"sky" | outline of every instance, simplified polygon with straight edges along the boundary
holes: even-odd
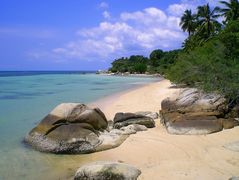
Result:
[[[107,69],[113,60],[122,57],[133,55],[140,55],[149,56],[150,52],[155,49],[171,50],[180,48],[182,43],[187,36],[180,28],[179,23],[184,10],[189,9],[195,10],[198,5],[202,5],[208,2],[213,6],[217,5],[218,1],[212,0],[111,0],[27,0],[0,0],[0,71],[7,70],[92,70]]]

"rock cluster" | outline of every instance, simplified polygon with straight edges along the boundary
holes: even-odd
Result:
[[[37,150],[45,152],[64,154],[73,154],[90,153],[109,149],[117,147],[125,141],[130,134],[134,134],[139,131],[143,131],[147,130],[147,127],[154,127],[154,120],[148,116],[130,113],[117,113],[114,119],[110,126],[103,112],[97,108],[92,109],[83,104],[73,103],[64,103],[59,105],[52,111],[34,128],[27,135],[24,140],[27,143]],[[146,114],[152,115],[152,113],[148,112]]]
[[[188,135],[190,134],[194,135],[207,134],[216,132],[220,131],[224,128],[232,128],[239,123],[233,119],[225,119],[225,112],[227,112],[227,106],[225,98],[219,95],[213,94],[207,94],[203,93],[196,89],[192,88],[187,88],[182,90],[178,96],[173,98],[168,98],[162,101],[160,115],[161,113],[161,121],[165,126],[168,132],[172,134],[184,134]]]

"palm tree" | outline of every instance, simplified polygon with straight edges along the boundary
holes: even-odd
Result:
[[[190,10],[185,10],[185,11],[182,17],[181,18],[180,26],[181,26],[184,32],[187,31],[189,35],[190,36],[193,32],[194,34],[194,32],[196,28],[196,24],[195,19],[196,21],[196,15],[192,14],[192,11]]]
[[[211,34],[217,30],[219,30],[221,26],[221,25],[217,20],[217,18],[221,15],[217,14],[220,10],[220,8],[219,7],[215,7],[212,11],[210,8],[209,4],[207,4],[203,6],[200,6],[196,9],[198,9],[197,18],[198,16],[198,22],[200,26],[199,32],[203,31],[204,34],[204,31],[209,38]]]
[[[227,22],[231,20],[235,20],[239,19],[239,1],[237,0],[230,0],[229,2],[225,1],[221,1],[219,2],[225,6],[225,8],[222,8],[220,11],[225,18],[225,22]]]

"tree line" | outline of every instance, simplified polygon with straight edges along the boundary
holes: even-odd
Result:
[[[128,58],[124,58],[116,59],[112,64],[111,71],[116,72],[145,73],[146,71],[150,73],[158,73],[162,74],[173,82],[187,84],[188,86],[197,87],[209,92],[217,92],[223,94],[228,100],[230,104],[239,104],[239,4],[238,0],[230,0],[228,1],[220,1],[221,7],[212,7],[208,4],[197,7],[196,13],[189,9],[184,12],[181,18],[180,25],[183,31],[187,32],[188,36],[182,44],[182,49],[165,52],[159,49],[152,51],[148,57],[140,56],[132,56]]]

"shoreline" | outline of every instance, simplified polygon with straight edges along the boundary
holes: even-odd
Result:
[[[106,110],[107,106],[113,103],[119,99],[119,98],[125,94],[129,93],[136,90],[149,86],[155,83],[158,83],[166,79],[158,77],[157,77],[157,81],[151,82],[144,84],[136,84],[136,85],[131,87],[128,89],[114,93],[98,99],[95,101],[91,101],[93,102],[86,103],[86,105],[93,108],[97,107],[104,111]]]
[[[118,161],[127,163],[139,168],[142,172],[138,179],[140,180],[177,179],[215,179],[222,180],[229,179],[230,177],[239,175],[239,159],[238,152],[234,152],[223,148],[223,145],[238,140],[239,134],[239,127],[222,131],[217,133],[206,135],[174,135],[168,134],[165,128],[160,123],[160,119],[155,119],[156,127],[144,132],[139,132],[136,134],[130,136],[123,144],[116,148],[88,155],[84,155],[86,162],[99,161]],[[168,80],[164,79],[160,81],[148,84],[144,86],[126,91],[114,96],[109,96],[108,98],[97,101],[92,105],[96,106],[103,107],[102,112],[103,111],[108,119],[113,119],[115,112],[126,112],[147,111],[158,112],[161,108],[161,101],[167,97],[178,93],[181,89],[170,88],[172,84]]]
[[[98,73],[96,72],[97,75],[108,76],[112,76],[127,77],[139,77],[143,78],[141,77],[152,78],[163,78],[165,77],[160,74],[150,74],[142,73],[144,74],[131,73],[133,74],[127,73],[100,73],[100,72]]]
[[[113,119],[114,114],[118,111],[119,112],[127,112],[148,111],[159,112],[159,111],[161,107],[161,101],[167,97],[168,97],[179,91],[179,89],[176,89],[170,88],[172,85],[170,81],[162,78],[158,81],[145,84],[134,87],[127,90],[116,93],[100,99],[94,102],[87,104],[88,105],[92,107],[99,107],[106,115],[108,119]],[[148,91],[148,96],[147,94]],[[123,103],[128,103],[126,104]],[[119,107],[117,108],[114,107]]]
[[[223,145],[231,142],[238,141],[239,133],[239,126],[232,129],[225,130],[217,133],[206,135],[170,135],[160,123],[160,119],[155,119],[156,127],[145,131],[130,135],[120,146],[115,148],[90,154],[68,155],[45,154],[44,158],[48,159],[47,166],[52,168],[51,173],[46,175],[50,179],[73,179],[77,169],[83,165],[97,161],[120,161],[134,166],[142,171],[139,180],[146,180],[173,179],[171,180],[211,179],[224,180],[239,175],[239,159],[238,152],[234,152],[223,148]],[[178,88],[171,88],[172,84],[169,80],[163,79],[163,80],[146,84],[102,98],[89,104],[91,106],[100,107],[106,116],[108,120],[113,119],[116,112],[128,112],[147,111],[158,112],[161,108],[161,101],[167,97],[172,96],[181,90]],[[43,174],[39,179],[46,177]]]

